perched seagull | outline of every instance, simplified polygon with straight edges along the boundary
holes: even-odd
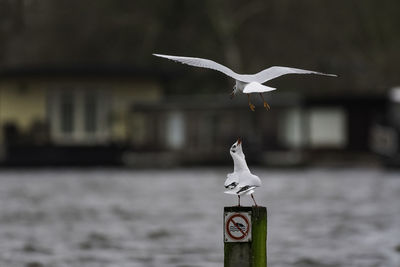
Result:
[[[234,172],[227,175],[227,178],[224,185],[228,190],[223,193],[230,194],[236,194],[238,197],[238,206],[240,206],[240,196],[244,194],[251,195],[255,205],[256,207],[257,205],[253,195],[255,188],[261,186],[261,181],[258,176],[252,174],[249,169],[246,162],[244,154],[242,150],[242,142],[240,138],[230,147],[230,153],[234,162]]]
[[[288,74],[313,74],[337,77],[337,75],[318,72],[288,67],[274,66],[266,69],[255,74],[240,74],[236,73],[227,67],[211,60],[199,58],[175,56],[158,54],[152,54],[155,56],[165,58],[185,64],[193,66],[211,69],[221,72],[230,77],[236,80],[231,96],[232,99],[238,92],[241,92],[247,94],[249,107],[253,112],[255,110],[255,106],[250,102],[250,93],[258,93],[264,102],[264,106],[268,111],[270,107],[264,99],[262,93],[276,90],[276,88],[269,87],[262,84],[277,77]]]

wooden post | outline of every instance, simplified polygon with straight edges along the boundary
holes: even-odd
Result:
[[[267,227],[267,209],[264,207],[256,207],[224,207],[224,267],[266,267],[267,265],[266,249]]]

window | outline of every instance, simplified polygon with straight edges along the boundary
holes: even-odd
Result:
[[[74,89],[64,88],[50,91],[49,96],[48,107],[52,138],[56,143],[83,144],[91,144],[105,141],[108,136],[107,116],[108,112],[107,98],[103,90],[89,89]]]
[[[177,111],[173,112],[171,112],[167,117],[166,133],[167,141],[167,146],[172,149],[180,149],[184,146],[185,142],[185,125],[184,118],[183,114]]]
[[[289,148],[293,148],[294,149],[302,147],[306,143],[304,135],[304,114],[302,110],[297,107],[293,107],[295,108],[290,108],[285,111],[279,121],[279,126],[278,131],[280,140],[282,144]]]
[[[84,111],[85,121],[84,119],[85,131],[88,133],[95,133],[97,129],[97,123],[98,107],[97,103],[96,94],[92,92],[86,92],[84,101],[84,105],[85,113]]]
[[[340,108],[315,108],[310,111],[309,121],[310,141],[311,147],[316,148],[344,148],[347,144],[347,129],[346,125],[347,121],[346,114],[344,110]]]
[[[61,131],[64,133],[69,134],[73,132],[74,118],[74,110],[73,95],[69,92],[64,92],[60,100],[60,113],[61,127]]]

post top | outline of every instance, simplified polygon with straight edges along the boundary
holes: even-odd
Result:
[[[228,207],[224,207],[224,212],[241,212],[258,211],[266,211],[266,207],[260,206],[232,206]]]

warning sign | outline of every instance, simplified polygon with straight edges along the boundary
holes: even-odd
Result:
[[[251,242],[251,212],[226,212],[224,218],[224,242]]]

